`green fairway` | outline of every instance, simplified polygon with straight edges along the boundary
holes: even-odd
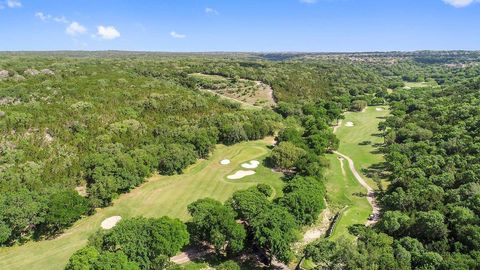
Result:
[[[275,173],[261,165],[255,170],[257,174],[238,180],[227,180],[225,177],[241,169],[240,164],[254,159],[262,161],[270,150],[266,147],[271,144],[271,137],[264,140],[240,143],[233,146],[228,146],[219,145],[209,160],[201,160],[187,169],[184,174],[173,176],[153,176],[146,183],[127,194],[122,195],[115,201],[113,206],[98,210],[96,214],[78,221],[75,225],[60,236],[53,240],[28,243],[22,246],[0,249],[0,269],[63,269],[71,254],[86,244],[89,236],[100,228],[100,223],[107,217],[118,215],[126,218],[135,216],[158,217],[166,215],[184,220],[189,218],[186,208],[188,204],[200,198],[209,197],[223,201],[229,198],[234,191],[244,189],[257,183],[265,183],[274,187],[277,196],[281,195],[281,191],[283,184],[280,173]],[[231,164],[223,166],[218,163],[223,159],[231,159]]]
[[[369,107],[363,112],[347,112],[341,126],[337,130],[335,134],[339,138],[340,142],[339,152],[350,157],[355,162],[355,166],[357,170],[372,188],[376,189],[377,187],[375,183],[371,178],[367,177],[363,171],[364,169],[368,169],[371,165],[380,163],[384,161],[382,154],[375,152],[378,150],[375,144],[383,144],[383,139],[378,129],[378,125],[389,113],[388,108],[379,106],[380,107]],[[354,126],[350,127],[346,126],[347,122],[352,122]],[[370,144],[364,145],[360,144],[370,140]]]
[[[327,183],[326,181],[327,197],[330,206],[335,212],[340,211],[341,215],[331,236],[333,240],[341,236],[352,237],[348,232],[348,228],[350,225],[359,223],[363,224],[371,213],[372,209],[366,198],[353,194],[361,193],[365,193],[366,191],[357,181],[348,167],[348,164],[346,160],[340,160],[337,155],[331,154],[327,156],[327,157],[330,162],[330,167],[326,175]],[[345,175],[343,173],[341,167],[341,163],[343,163]]]
[[[360,194],[366,194],[366,189],[360,185],[353,175],[346,160],[340,160],[337,155],[332,154],[327,156],[330,162],[330,166],[326,173],[326,180],[327,196],[330,208],[335,211],[340,211],[341,214],[331,238],[335,239],[341,236],[352,237],[348,233],[348,227],[353,224],[364,224],[372,211],[372,208],[365,197]],[[378,135],[379,131],[377,130],[378,124],[390,112],[384,107],[369,107],[363,112],[349,112],[345,113],[345,118],[340,126],[335,133],[340,141],[339,152],[350,157],[354,161],[356,169],[368,183],[371,187],[376,188],[374,181],[366,176],[362,170],[383,161],[383,156],[379,153],[375,152],[376,148],[374,144],[383,142],[383,138]],[[366,141],[370,141],[370,144],[363,145],[359,144]],[[352,122],[354,126],[348,126],[348,122]],[[343,171],[341,165],[343,162]]]
[[[417,88],[432,87],[438,87],[438,84],[434,81],[431,81],[427,82],[405,82],[405,89]]]

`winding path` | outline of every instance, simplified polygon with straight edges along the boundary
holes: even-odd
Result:
[[[332,152],[347,160],[348,161],[349,167],[357,181],[366,189],[367,189],[367,199],[369,203],[372,207],[372,214],[374,215],[373,219],[367,221],[365,225],[372,225],[378,222],[379,218],[380,209],[377,203],[374,189],[367,184],[367,183],[358,172],[355,167],[354,165],[354,161],[349,157],[337,151]]]

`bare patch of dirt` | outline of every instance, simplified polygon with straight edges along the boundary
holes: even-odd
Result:
[[[190,74],[191,77],[198,81],[197,85],[200,90],[208,91],[252,106],[270,108],[276,106],[276,104],[273,93],[273,89],[268,85],[260,81],[255,81],[244,79],[236,79],[228,78],[216,75],[211,75],[199,73]]]

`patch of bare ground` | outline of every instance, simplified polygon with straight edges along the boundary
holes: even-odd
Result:
[[[197,73],[189,75],[199,80],[204,80],[208,82],[198,85],[199,89],[206,91],[231,99],[253,106],[271,108],[277,105],[274,97],[273,90],[270,86],[260,81],[254,81],[246,79],[233,79],[220,76]]]
[[[302,246],[303,246],[314,241],[318,239],[324,235],[328,229],[330,225],[331,219],[334,215],[334,213],[327,207],[328,208],[324,209],[320,215],[320,222],[314,226],[310,228],[304,233],[303,238],[301,242]]]

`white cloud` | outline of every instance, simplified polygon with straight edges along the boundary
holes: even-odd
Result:
[[[11,8],[17,8],[22,7],[22,3],[18,0],[7,0],[7,2],[6,2],[8,7]]]
[[[36,12],[35,15],[35,17],[39,18],[40,20],[45,21],[53,20],[54,22],[67,24],[71,22],[67,19],[67,18],[63,16],[57,17],[55,17],[49,14],[46,14],[42,12]]]
[[[187,37],[185,34],[180,34],[174,31],[172,31],[171,33],[170,31],[170,36],[172,36],[174,38],[179,39],[183,39]]]
[[[61,23],[65,23],[65,24],[69,23],[69,20],[68,20],[63,16],[59,17],[53,17],[53,20],[56,22]]]
[[[35,17],[39,18],[40,20],[45,21],[51,18],[51,15],[45,14],[42,12],[36,12],[35,15]]]
[[[455,7],[459,8],[468,6],[476,2],[480,2],[479,0],[442,0],[446,3]]]
[[[97,29],[97,35],[104,39],[111,40],[120,37],[120,33],[115,27],[111,26],[98,26]]]
[[[299,0],[301,3],[312,4],[316,3],[318,1],[316,0]]]
[[[72,36],[77,36],[75,35],[83,34],[87,32],[87,29],[83,26],[77,22],[73,21],[66,29],[66,33]]]
[[[218,11],[212,8],[208,7],[206,8],[205,9],[205,13],[210,14],[218,15],[219,13]]]

